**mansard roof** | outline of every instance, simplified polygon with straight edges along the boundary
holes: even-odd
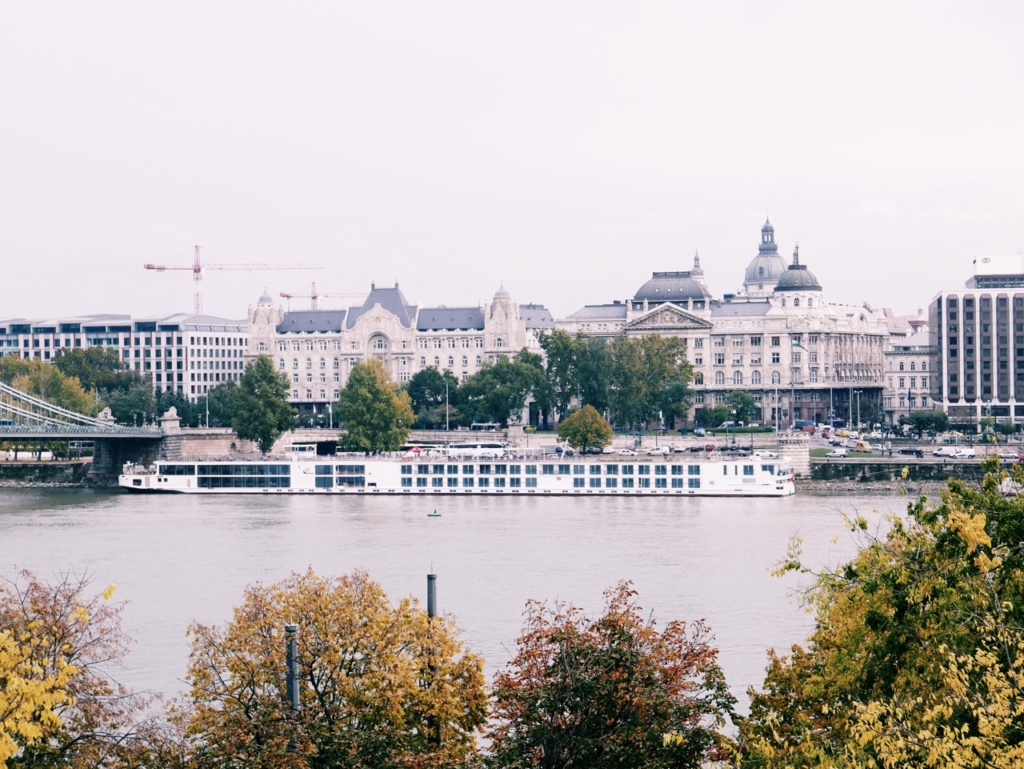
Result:
[[[483,313],[481,307],[467,307],[461,308],[438,307],[434,308],[421,308],[418,313],[416,327],[418,331],[459,330],[484,330],[484,324]]]
[[[766,315],[771,308],[771,303],[767,301],[756,301],[754,302],[714,302],[711,306],[711,318],[739,317],[756,317]]]
[[[347,330],[353,328],[360,317],[371,310],[378,304],[386,311],[397,317],[401,325],[406,328],[412,328],[417,308],[408,304],[397,283],[394,287],[386,288],[381,288],[371,285],[371,291],[361,307],[349,309],[346,326]]]
[[[330,309],[332,310],[322,310],[287,312],[282,321],[276,328],[277,333],[340,333],[347,314],[345,310]]]
[[[611,304],[595,305],[587,305],[568,316],[570,319],[583,320],[624,320],[627,316],[627,305],[620,302],[616,302]]]
[[[520,317],[525,323],[526,330],[545,329],[553,329],[555,326],[555,321],[550,311],[542,305],[536,304],[524,304],[519,306]]]

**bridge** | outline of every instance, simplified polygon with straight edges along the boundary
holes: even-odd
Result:
[[[20,440],[44,441],[91,440],[115,437],[122,439],[159,439],[164,435],[161,427],[129,427],[116,424],[108,408],[97,417],[89,417],[60,407],[0,382],[0,441]]]

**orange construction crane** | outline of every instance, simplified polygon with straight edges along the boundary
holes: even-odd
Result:
[[[306,270],[323,269],[323,265],[309,264],[230,263],[208,264],[202,264],[200,253],[201,246],[197,245],[194,248],[194,260],[192,266],[176,266],[145,264],[144,269],[161,272],[169,270],[191,271],[193,275],[194,287],[194,314],[199,315],[203,314],[202,281],[202,275],[205,270],[243,270],[247,271],[266,270]]]
[[[318,294],[315,281],[311,285],[311,290],[309,294],[298,294],[285,292],[281,292],[280,296],[287,299],[298,298],[309,298],[311,310],[318,310],[318,300],[320,297],[331,298],[344,298],[365,297],[367,292],[341,292],[319,293]]]

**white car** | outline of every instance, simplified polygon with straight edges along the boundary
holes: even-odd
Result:
[[[753,452],[753,457],[764,458],[778,458],[778,453],[773,451],[763,450],[757,450]]]
[[[660,447],[653,447],[646,450],[646,455],[651,456],[663,456],[669,454],[671,451],[669,447],[662,446]]]
[[[1018,461],[1020,457],[1020,452],[1007,450],[1005,450],[998,453],[999,458],[1003,460]]]
[[[975,449],[971,448],[958,448],[952,457],[959,459],[973,459],[977,457]]]
[[[612,455],[616,453],[616,451],[612,446],[608,446],[603,448],[601,453],[607,455]]]
[[[617,452],[618,455],[623,456],[637,456],[637,452],[630,449],[622,449]]]
[[[844,448],[838,448],[829,452],[824,456],[829,457],[847,457],[849,452]]]

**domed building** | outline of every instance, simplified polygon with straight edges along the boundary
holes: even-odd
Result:
[[[744,293],[751,296],[765,296],[770,294],[780,278],[787,272],[788,266],[785,259],[778,253],[774,229],[767,217],[761,231],[761,241],[758,248],[758,254],[749,264],[746,270],[743,286]]]
[[[632,310],[645,310],[669,302],[682,306],[688,306],[694,309],[704,309],[706,304],[711,299],[711,294],[703,283],[703,273],[697,255],[693,271],[654,272],[651,279],[644,283],[632,298]]]
[[[812,309],[816,306],[820,307],[822,288],[814,274],[809,271],[806,265],[800,264],[799,257],[799,246],[795,246],[793,261],[785,272],[779,279],[774,289],[775,298],[782,308],[788,306],[794,308],[804,307]]]

